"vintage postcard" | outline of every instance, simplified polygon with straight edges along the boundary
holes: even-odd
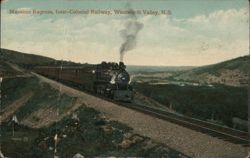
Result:
[[[0,158],[90,158],[94,157],[103,158],[110,157],[181,158],[250,158],[250,110],[249,83],[250,67],[249,44],[249,0],[243,0],[94,0],[1,0],[1,42],[0,65]]]

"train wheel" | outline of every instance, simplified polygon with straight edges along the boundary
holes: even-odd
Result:
[[[110,91],[109,97],[112,99],[114,99],[114,92],[112,91]]]
[[[97,90],[97,94],[101,95],[102,93],[101,87],[98,87]]]
[[[101,95],[104,96],[105,96],[105,93],[103,89],[101,89]]]

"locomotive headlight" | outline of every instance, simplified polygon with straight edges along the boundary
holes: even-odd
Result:
[[[95,70],[92,70],[92,73],[95,74]]]

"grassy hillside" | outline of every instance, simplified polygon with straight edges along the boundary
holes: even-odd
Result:
[[[177,157],[188,158],[181,153],[164,145],[153,141],[149,138],[133,133],[133,129],[116,121],[111,121],[94,109],[88,108],[83,104],[78,102],[78,98],[61,92],[33,75],[25,75],[27,72],[19,72],[7,63],[1,61],[0,66],[0,71],[5,77],[0,85],[1,93],[1,108],[0,112],[1,118],[0,124],[1,132],[0,130],[1,137],[0,141],[1,147],[1,153],[8,157],[29,158],[40,157],[42,158],[53,157],[55,145],[54,136],[58,134],[57,153],[58,157],[72,157],[78,153],[87,157],[93,157],[95,156],[106,157],[111,155],[124,157],[125,156],[144,157],[148,156],[153,157]],[[19,124],[14,124],[11,120],[15,115]]]
[[[134,87],[136,91],[138,91],[146,96],[150,97],[172,109],[182,114],[192,117],[204,120],[215,120],[219,123],[226,126],[233,127],[232,119],[235,117],[245,120],[247,120],[247,101],[248,95],[247,88],[243,87],[234,87],[230,86],[218,85],[213,87],[205,86],[181,86],[168,84],[164,85],[152,85],[145,83],[134,83]]]
[[[230,60],[216,64],[202,67],[192,70],[193,71],[197,74],[205,73],[205,72],[213,74],[216,74],[223,69],[233,70],[237,69],[241,71],[241,72],[248,73],[249,71],[250,56],[244,56],[240,57]]]
[[[40,64],[49,63],[54,61],[54,59],[42,56],[30,54],[23,53],[16,51],[4,49],[1,48],[1,52],[0,57],[3,61],[7,61],[18,64],[32,64],[30,65],[36,64]]]
[[[74,102],[74,98],[70,97],[66,95],[60,95],[60,101],[58,101],[59,92],[52,88],[47,84],[43,83],[40,83],[38,79],[35,77],[20,77],[18,78],[8,78],[3,80],[2,87],[1,86],[2,94],[2,108],[1,115],[3,111],[4,112],[10,112],[4,109],[6,109],[12,106],[12,107],[19,106],[16,104],[11,104],[13,103],[27,94],[32,94],[30,98],[29,98],[27,102],[23,102],[18,109],[18,110],[13,109],[15,108],[10,108],[17,116],[20,120],[29,118],[27,117],[37,110],[42,109],[53,109],[54,112],[56,107],[56,105],[60,106],[60,113],[67,112],[67,110],[71,108],[71,107]],[[37,120],[37,123],[39,123],[39,120]]]
[[[3,62],[0,61],[0,77],[7,77],[19,75],[24,74],[21,72],[19,72],[14,69],[9,65],[7,63]]]
[[[32,77],[26,78],[23,77],[19,78],[11,78],[5,79],[1,87],[3,99],[2,98],[1,121],[0,125],[1,131],[1,137],[0,141],[1,147],[1,152],[8,157],[29,158],[40,157],[42,158],[53,157],[54,153],[54,138],[56,134],[58,135],[57,154],[60,157],[72,157],[79,152],[86,157],[93,157],[95,156],[106,157],[111,155],[121,157],[127,156],[138,157],[182,157],[186,157],[181,153],[161,144],[157,143],[146,137],[135,134],[132,129],[125,125],[115,121],[110,121],[102,114],[92,108],[88,108],[84,105],[80,105],[76,110],[70,111],[77,105],[76,100],[77,98],[63,94],[46,83],[42,82],[37,77]],[[20,125],[13,125],[10,121],[13,115],[16,115]],[[23,98],[23,97],[28,98],[25,102]],[[58,117],[56,114],[58,111]]]
[[[240,57],[230,60],[216,64],[201,67],[190,70],[179,74],[174,77],[175,80],[180,80],[211,84],[216,83],[217,83],[235,86],[244,86],[248,84],[249,82],[250,59],[250,57],[248,56],[242,56],[244,57]]]
[[[55,66],[62,65],[82,65],[79,63],[77,63],[69,61],[60,60],[56,60],[52,58],[42,56],[38,55],[24,53],[12,50],[4,49],[1,48],[0,59],[0,61],[5,62],[7,61],[8,62],[16,64],[26,69],[31,69],[36,66],[43,65],[51,65]]]

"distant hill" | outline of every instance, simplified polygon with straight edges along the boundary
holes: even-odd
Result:
[[[53,65],[60,64],[62,61],[56,60],[52,58],[42,56],[38,55],[30,54],[25,53],[12,50],[5,49],[1,48],[1,52],[0,56],[3,61],[7,61],[20,65],[43,65],[48,64]],[[137,73],[139,72],[148,73],[146,72],[150,73],[154,72],[154,73],[158,72],[175,71],[183,71],[191,69],[195,67],[187,66],[139,66],[129,65],[128,64],[127,69],[130,73]],[[76,63],[68,61],[63,61],[64,66],[65,65],[80,65],[80,63]]]
[[[0,59],[0,60],[4,61],[8,61],[9,62],[14,63],[25,68],[33,68],[34,66],[45,65],[61,65],[63,62],[63,65],[80,65],[82,64],[73,62],[69,61],[66,61],[56,60],[52,58],[42,56],[38,55],[24,53],[12,50],[5,49],[1,48]]]
[[[229,85],[236,86],[244,86],[248,84],[249,80],[250,60],[250,56],[239,57],[234,59],[211,65],[199,67],[183,66],[136,66],[128,65],[127,68],[128,72],[132,74],[136,74],[141,73],[151,75],[157,74],[158,76],[167,72],[171,72],[171,80],[187,81],[203,83],[210,84],[216,83]],[[31,68],[35,66],[42,65],[61,65],[63,62],[63,65],[80,65],[82,64],[69,61],[62,61],[47,57],[36,55],[23,53],[16,51],[1,48],[0,60],[9,62],[17,64],[25,68]]]
[[[127,71],[134,74],[135,73],[156,73],[167,72],[184,71],[189,70],[194,68],[196,67],[188,66],[142,66],[128,65],[127,67]]]
[[[55,61],[54,59],[42,56],[30,54],[23,53],[16,51],[6,49],[2,49],[1,47],[1,52],[0,56],[3,61],[7,61],[18,64],[36,64],[49,63]]]
[[[249,81],[250,63],[250,57],[248,56],[243,56],[234,59],[215,64],[196,68],[186,71],[175,76],[174,79],[178,80],[191,81],[202,83],[209,83],[207,84],[217,83],[235,86],[242,86],[247,85]]]

